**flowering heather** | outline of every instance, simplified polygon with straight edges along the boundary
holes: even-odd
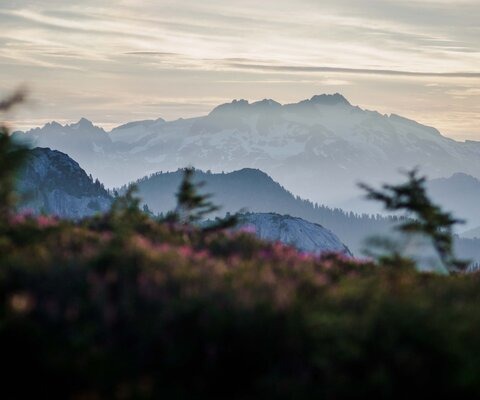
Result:
[[[32,390],[40,397],[59,398],[344,398],[363,396],[403,398],[413,391],[437,395],[478,396],[480,385],[475,377],[480,370],[478,335],[480,331],[480,296],[478,276],[421,274],[405,265],[380,266],[335,254],[320,256],[301,254],[287,246],[259,241],[249,233],[219,231],[206,233],[190,226],[156,222],[141,213],[118,211],[75,223],[44,217],[13,215],[0,233],[0,350],[5,371],[3,389],[6,398],[22,398]],[[13,384],[20,375],[24,385]]]

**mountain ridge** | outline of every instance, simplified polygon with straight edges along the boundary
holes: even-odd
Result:
[[[37,213],[45,213],[65,218],[77,219],[107,211],[110,207],[113,199],[100,182],[89,177],[79,164],[67,155],[58,151],[47,148],[36,148],[29,151],[25,164],[22,168],[17,179],[17,189],[20,194],[20,210]]]
[[[295,103],[280,103],[273,99],[267,98],[250,102],[249,100],[243,99],[233,99],[232,101],[220,104],[216,106],[205,116],[209,116],[216,110],[220,110],[224,108],[241,106],[254,109],[258,106],[267,105],[275,107],[285,107],[287,108],[306,104],[329,105],[343,104],[350,107],[355,110],[376,114],[379,116],[415,124],[425,128],[429,128],[444,137],[458,143],[469,143],[480,144],[480,141],[469,139],[463,141],[459,141],[442,135],[440,131],[432,126],[426,125],[410,118],[405,117],[394,112],[382,114],[374,110],[364,109],[358,106],[352,105],[341,93],[325,94],[314,95],[309,99],[301,100]],[[13,133],[29,133],[53,126],[65,128],[84,124],[88,126],[92,126],[107,133],[112,133],[116,130],[144,124],[149,125],[158,122],[163,122],[170,123],[188,120],[194,120],[203,117],[196,117],[180,118],[169,120],[159,117],[155,119],[139,120],[134,120],[115,126],[109,130],[106,130],[89,119],[85,117],[81,117],[78,121],[62,124],[54,120],[46,123],[42,126],[35,127],[24,131],[17,130]]]
[[[25,138],[39,146],[55,148],[72,156],[90,173],[98,177],[109,187],[118,186],[158,170],[171,171],[191,165],[199,169],[217,172],[232,171],[247,167],[257,168],[266,172],[289,190],[303,197],[332,206],[359,193],[356,186],[359,181],[366,181],[372,184],[399,180],[398,170],[420,166],[422,171],[433,179],[461,172],[480,178],[480,146],[473,141],[459,142],[443,136],[436,129],[394,114],[385,115],[353,105],[339,93],[330,95],[317,95],[297,103],[283,105],[270,99],[250,103],[246,100],[237,100],[217,106],[208,115],[172,121],[157,120],[137,121],[121,125],[108,132],[82,120],[72,125],[53,124],[15,135]]]

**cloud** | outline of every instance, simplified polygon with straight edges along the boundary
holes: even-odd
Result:
[[[479,96],[480,98],[480,88],[473,88],[463,87],[461,88],[454,89],[446,91],[449,94],[455,96],[467,97],[472,96]]]
[[[285,102],[297,101],[336,86],[358,104],[380,108],[385,112],[404,113],[413,118],[419,117],[447,132],[480,132],[473,105],[462,99],[474,95],[480,87],[480,4],[478,0],[266,0],[244,0],[240,2],[181,0],[85,0],[78,2],[59,0],[5,0],[0,8],[0,89],[4,90],[17,82],[33,83],[42,104],[22,121],[32,121],[54,118],[65,120],[91,115],[106,125],[125,121],[126,116],[178,118],[204,113],[212,104],[209,99],[228,99],[241,97],[255,99],[270,97]],[[472,121],[459,125],[460,104]],[[452,111],[454,101],[459,107]]]
[[[129,51],[131,52],[126,52],[122,54],[129,55],[149,56],[159,56],[163,57],[168,56],[177,56],[180,54],[176,53],[163,52],[155,51]]]
[[[246,63],[229,63],[228,66],[234,68],[248,70],[274,72],[311,73],[318,73],[318,72],[351,74],[364,75],[382,75],[408,77],[428,77],[451,78],[480,78],[480,71],[476,72],[455,72],[411,71],[399,70],[377,69],[353,68],[328,67],[324,66],[303,66],[281,65],[250,64]]]

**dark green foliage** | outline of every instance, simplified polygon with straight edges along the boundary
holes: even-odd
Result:
[[[4,112],[9,110],[15,106],[19,104],[24,102],[26,98],[26,91],[24,88],[16,91],[11,95],[5,99],[0,101],[0,112]]]
[[[137,188],[133,185],[131,185],[124,195],[115,197],[112,204],[110,211],[103,215],[100,215],[90,220],[85,218],[84,223],[94,228],[101,227],[104,229],[108,229],[117,236],[126,237],[136,230],[142,231],[143,227],[151,223],[149,214],[140,209],[140,199],[136,196]]]
[[[215,205],[209,200],[213,195],[207,194],[202,194],[198,191],[204,184],[204,182],[194,183],[193,179],[195,171],[193,168],[185,168],[183,178],[178,191],[176,195],[177,199],[177,205],[175,211],[167,216],[167,220],[172,221],[179,222],[186,225],[192,225],[204,221],[207,216],[216,211],[220,210],[220,207]],[[205,231],[212,231],[230,228],[237,224],[237,215],[228,215],[224,218],[216,218],[214,222],[211,222],[202,229]]]
[[[365,256],[369,257],[374,260],[381,267],[413,269],[417,268],[415,261],[402,253],[402,247],[398,242],[399,238],[392,239],[392,238],[376,236],[372,236],[366,240],[364,252]]]
[[[37,397],[60,398],[157,398],[308,399],[365,398],[404,399],[413,393],[417,396],[472,398],[480,396],[480,385],[477,378],[480,368],[478,336],[480,332],[480,276],[419,274],[413,270],[379,267],[333,256],[318,258],[303,257],[288,247],[263,243],[246,234],[205,233],[195,229],[183,229],[145,220],[132,230],[130,224],[120,239],[108,226],[120,227],[107,218],[104,225],[91,223],[90,227],[50,220],[27,219],[10,227],[9,243],[0,245],[0,362],[3,368],[2,398],[23,398],[33,391]],[[20,376],[22,385],[14,384]]]
[[[144,213],[150,217],[154,217],[154,214],[153,213],[149,208],[147,204],[144,204],[142,208]]]
[[[14,195],[15,177],[15,173],[22,164],[28,154],[26,149],[18,145],[13,142],[6,127],[0,125],[0,218],[4,219],[16,202],[16,196]]]
[[[397,228],[402,232],[406,234],[419,234],[424,235],[431,239],[434,247],[447,270],[452,271],[457,271],[466,267],[467,263],[456,259],[453,250],[453,239],[452,226],[463,221],[455,219],[450,213],[444,211],[438,206],[432,203],[427,194],[425,187],[426,177],[418,177],[418,171],[415,169],[406,173],[408,180],[406,183],[398,185],[383,185],[382,190],[377,190],[365,184],[359,185],[367,191],[367,198],[382,202],[388,211],[405,211],[410,218],[404,220]]]
[[[26,158],[28,150],[24,147],[15,143],[10,136],[8,129],[5,125],[0,124],[0,224],[3,223],[17,201],[14,193],[15,179],[18,169],[22,164]],[[0,113],[8,110],[24,99],[24,92],[19,91],[4,101],[0,101]]]
[[[177,205],[176,212],[181,223],[188,224],[197,223],[203,220],[208,215],[216,211],[220,208],[209,201],[211,195],[204,195],[199,193],[198,190],[204,183],[193,183],[192,179],[195,172],[193,168],[185,168],[183,178],[176,196],[177,198]]]

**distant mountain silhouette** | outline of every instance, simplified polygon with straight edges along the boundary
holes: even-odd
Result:
[[[334,209],[324,206],[296,197],[284,188],[265,173],[256,169],[243,169],[235,172],[214,174],[197,170],[193,179],[197,182],[204,182],[205,185],[200,192],[213,194],[213,201],[222,206],[222,210],[217,215],[223,215],[227,212],[233,213],[243,211],[258,213],[275,213],[299,217],[311,222],[320,224],[335,233],[349,248],[354,254],[359,255],[361,251],[363,240],[370,235],[388,233],[395,218],[347,213],[340,209]],[[139,190],[139,195],[154,213],[165,213],[174,209],[176,202],[175,196],[183,175],[183,169],[175,172],[157,173],[134,182]],[[126,190],[125,186],[120,189],[121,193]]]
[[[358,108],[338,93],[330,95],[317,95],[297,103],[283,105],[270,99],[252,103],[242,100],[220,105],[207,115],[201,117],[166,121],[161,119],[128,123],[106,132],[84,119],[74,124],[63,126],[53,123],[26,133],[17,132],[15,136],[22,140],[29,140],[39,146],[54,148],[67,153],[75,159],[90,173],[98,177],[109,187],[118,186],[155,171],[171,171],[191,165],[197,168],[217,172],[238,170],[246,167],[262,169],[294,193],[320,203],[336,206],[359,194],[355,184],[359,181],[371,183],[392,182],[398,179],[398,170],[418,166],[431,178],[445,177],[459,171],[480,178],[480,142],[460,142],[444,137],[435,129],[396,115],[386,115]]]

